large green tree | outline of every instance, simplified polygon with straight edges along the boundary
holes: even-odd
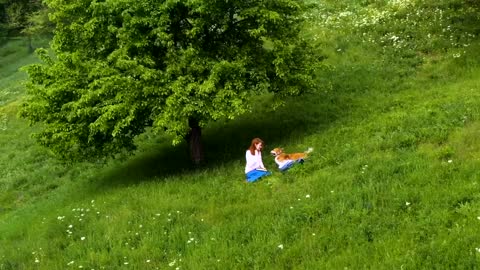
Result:
[[[150,126],[156,131],[165,131],[173,136],[174,144],[186,138],[189,143],[193,161],[199,164],[203,158],[200,140],[201,129],[209,121],[220,119],[232,119],[250,110],[253,96],[273,93],[279,103],[288,96],[301,94],[312,86],[312,51],[300,35],[304,22],[304,13],[307,8],[303,0],[73,0],[45,0],[51,11],[50,18],[56,26],[52,43],[53,55],[45,50],[37,51],[44,62],[26,67],[29,76],[28,95],[20,115],[34,122],[41,122],[42,131],[34,135],[40,142],[66,158],[91,157],[134,148],[133,138]]]

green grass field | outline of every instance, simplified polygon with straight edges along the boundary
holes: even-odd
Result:
[[[26,77],[18,68],[35,60],[16,40],[0,48],[0,269],[421,269],[478,269],[480,264],[480,67],[480,42],[474,39],[460,49],[455,47],[410,57],[406,49],[386,51],[384,47],[363,43],[334,29],[318,25],[311,28],[309,34],[320,39],[319,44],[328,58],[318,73],[318,86],[316,92],[288,100],[287,105],[275,111],[268,110],[269,96],[259,100],[253,112],[233,121],[212,123],[203,131],[207,165],[201,168],[191,168],[185,145],[171,146],[168,139],[147,133],[138,138],[138,150],[131,156],[100,163],[65,163],[56,159],[48,150],[35,144],[29,134],[37,128],[16,117],[24,92],[22,82]],[[272,157],[264,152],[264,163],[274,174],[254,184],[246,184],[244,178],[244,154],[252,137],[265,139],[267,151],[280,145],[290,152],[315,148],[308,161],[284,173],[278,172]]]

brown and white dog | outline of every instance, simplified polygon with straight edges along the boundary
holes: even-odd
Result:
[[[302,160],[308,157],[308,154],[312,152],[314,148],[308,148],[308,150],[302,153],[293,153],[289,154],[285,153],[284,152],[283,148],[274,148],[270,153],[275,157],[275,161],[277,164],[280,170],[285,170],[289,168],[294,162]]]

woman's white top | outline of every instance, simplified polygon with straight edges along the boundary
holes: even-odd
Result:
[[[261,152],[257,150],[255,150],[255,155],[252,155],[249,149],[246,152],[246,162],[245,173],[247,173],[253,170],[258,169],[263,169],[265,168],[262,160]]]

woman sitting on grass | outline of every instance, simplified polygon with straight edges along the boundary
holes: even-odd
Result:
[[[246,168],[245,166],[246,180],[248,182],[254,182],[261,178],[261,177],[270,175],[272,172],[267,171],[263,163],[262,158],[261,151],[263,147],[263,141],[258,138],[254,138],[249,148],[246,152]]]

